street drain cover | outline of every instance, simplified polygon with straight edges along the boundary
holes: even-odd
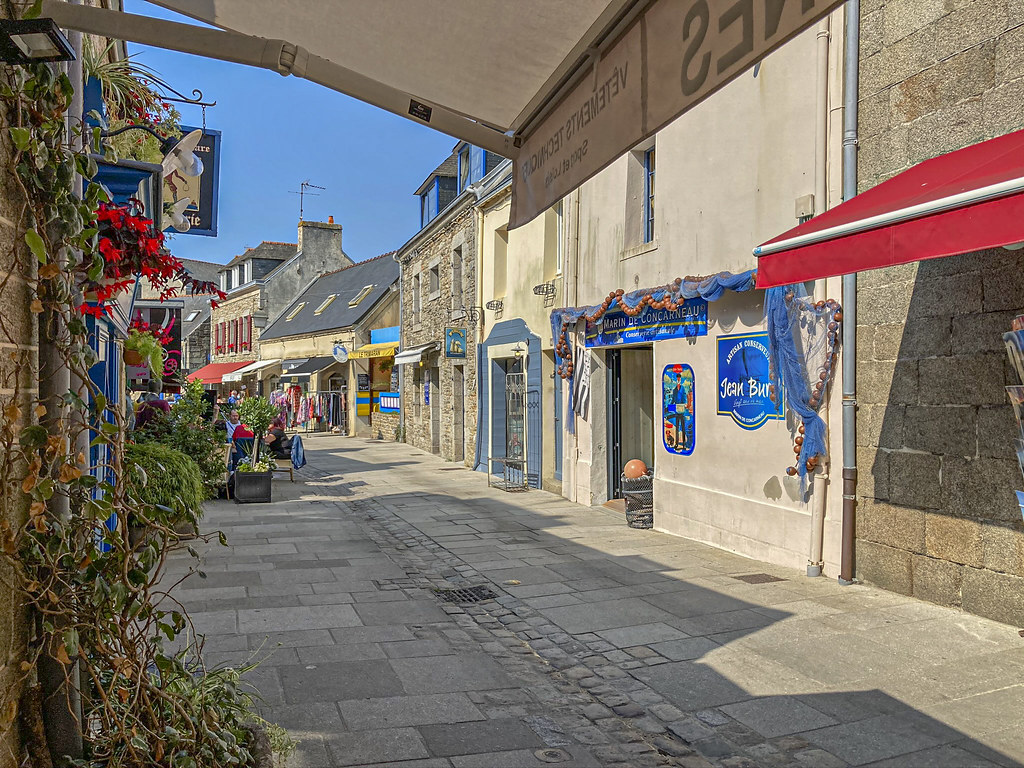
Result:
[[[476,603],[496,598],[496,594],[486,586],[479,586],[456,588],[434,588],[432,591],[444,602],[460,604],[461,603]]]
[[[558,763],[565,762],[571,759],[573,755],[562,749],[549,748],[545,749],[539,749],[534,752],[535,757],[545,763]]]
[[[736,576],[734,578],[750,584],[760,584],[784,581],[784,579],[763,573],[757,573],[755,574],[751,574]]]

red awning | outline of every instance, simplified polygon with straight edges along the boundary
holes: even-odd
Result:
[[[754,249],[758,260],[757,288],[765,288],[1024,242],[1024,131],[1019,131],[959,150],[921,163]]]
[[[223,375],[230,373],[243,367],[252,364],[253,360],[217,363],[212,363],[205,366],[192,373],[187,376],[188,381],[202,380],[206,384],[218,384],[222,382]]]

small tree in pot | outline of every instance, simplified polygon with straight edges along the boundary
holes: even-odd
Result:
[[[271,481],[272,473],[269,463],[264,471],[255,471],[262,468],[261,456],[263,439],[272,421],[278,414],[278,409],[270,404],[265,397],[254,397],[245,399],[238,407],[240,419],[254,434],[253,450],[248,460],[248,468],[254,471],[236,471],[235,476],[235,501],[271,501]]]

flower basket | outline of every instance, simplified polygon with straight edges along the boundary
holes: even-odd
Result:
[[[124,364],[132,366],[140,366],[144,365],[144,360],[141,354],[137,350],[126,349],[123,354]]]

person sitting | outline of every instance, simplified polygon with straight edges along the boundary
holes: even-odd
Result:
[[[227,438],[229,442],[234,438],[236,429],[241,426],[240,417],[238,410],[232,409],[229,414],[228,420],[224,424],[226,430]]]
[[[276,459],[291,459],[291,440],[287,435],[285,431],[284,419],[279,417],[273,421],[267,434],[264,439],[265,443],[269,446],[271,454]]]

